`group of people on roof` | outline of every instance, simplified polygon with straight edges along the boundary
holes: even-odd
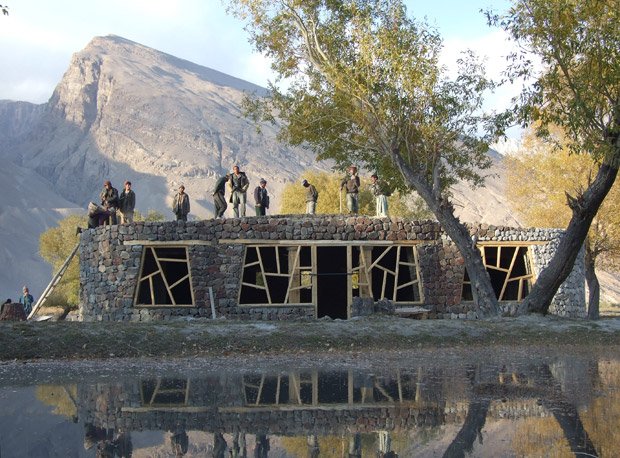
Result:
[[[129,223],[133,222],[136,197],[130,181],[125,181],[123,190],[120,195],[109,180],[105,180],[103,189],[100,194],[100,204],[90,203],[88,209],[89,222],[87,227],[91,228],[106,224]],[[213,191],[213,195],[216,218],[222,218],[230,203],[235,218],[246,216],[247,193],[250,187],[250,182],[245,172],[241,171],[238,165],[234,165],[231,172],[224,175],[217,179]],[[359,204],[360,180],[356,166],[350,166],[347,175],[341,182],[340,190],[346,192],[346,203],[349,213],[356,215],[359,211]],[[372,174],[370,188],[376,200],[376,216],[381,217],[388,216],[388,199],[389,193],[378,179],[378,175]],[[186,221],[190,212],[190,200],[184,185],[180,185],[173,199],[172,211],[177,221]],[[262,177],[253,192],[254,206],[256,216],[265,216],[270,203],[270,198],[267,188],[267,181]],[[305,190],[306,214],[315,214],[319,193],[314,185],[303,179],[301,183]],[[226,200],[226,187],[229,191],[229,198]]]

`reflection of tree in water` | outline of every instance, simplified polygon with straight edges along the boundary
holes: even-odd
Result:
[[[77,405],[76,401],[77,393],[77,385],[74,384],[70,385],[38,385],[36,388],[36,397],[42,402],[47,405],[54,407],[53,413],[57,415],[62,415],[75,421],[77,418]]]
[[[534,396],[539,397],[539,402],[552,414],[569,446],[569,451],[576,455],[599,456],[581,420],[580,415],[575,405],[567,400],[558,381],[554,379],[548,364],[541,364],[528,372],[527,383],[523,386],[518,376],[506,377],[505,368],[500,371],[498,384],[476,384],[476,368],[470,367],[467,371],[467,376],[472,386],[472,397],[464,424],[459,432],[444,454],[444,457],[464,457],[466,453],[472,452],[476,437],[482,444],[482,436],[481,431],[484,426],[491,401],[495,399],[507,399],[515,396],[519,397]],[[535,441],[528,440],[523,443],[531,444]],[[527,450],[525,454],[530,455],[531,450]],[[548,455],[548,447],[543,455]]]
[[[620,446],[620,404],[620,361],[603,360],[598,362],[597,370],[598,377],[593,388],[603,394],[598,397],[580,414],[585,426],[602,457],[618,455],[618,450]]]

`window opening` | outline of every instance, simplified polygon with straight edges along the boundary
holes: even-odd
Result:
[[[194,303],[188,254],[186,247],[156,247],[148,246],[144,248],[136,296],[134,301],[135,305],[154,306],[190,306]]]
[[[372,252],[372,263],[369,268],[372,281],[372,295],[375,300],[386,298],[398,303],[421,303],[423,299],[422,292],[422,286],[418,255],[416,247],[399,245],[384,247],[373,247]]]
[[[160,406],[185,406],[188,402],[190,384],[188,379],[166,378],[159,377],[155,379],[142,380],[140,384],[142,405],[151,407]]]
[[[532,271],[529,259],[529,246],[489,246],[485,245],[479,247],[485,267],[490,277],[492,286],[499,301],[521,301],[529,294],[534,277]],[[462,295],[462,301],[473,301],[473,295],[471,287],[471,281],[465,268]]]
[[[312,271],[310,247],[268,246],[247,246],[244,257],[239,303],[243,305],[274,305],[297,304],[312,304]]]

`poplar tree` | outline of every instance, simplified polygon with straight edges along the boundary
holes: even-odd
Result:
[[[291,144],[311,147],[320,159],[332,159],[343,171],[350,164],[362,165],[382,177],[394,177],[404,189],[414,189],[425,202],[460,251],[472,282],[473,295],[479,316],[498,315],[499,307],[490,280],[467,227],[456,216],[450,198],[450,186],[463,179],[475,187],[483,185],[485,170],[491,166],[487,142],[494,140],[502,126],[501,119],[484,116],[481,112],[482,94],[492,87],[478,61],[470,54],[459,60],[459,75],[452,79],[438,62],[442,41],[437,32],[424,23],[410,18],[401,0],[229,0],[232,12],[248,22],[247,30],[256,49],[269,57],[278,79],[271,86],[271,97],[247,101],[246,109],[258,121],[274,121],[276,117],[283,122],[280,138]]]
[[[554,150],[553,146],[535,135],[534,129],[529,129],[524,136],[522,147],[516,152],[506,157],[507,181],[507,197],[516,211],[522,215],[527,225],[539,227],[565,227],[571,218],[572,213],[565,196],[578,194],[586,188],[597,171],[598,165],[590,156],[572,154],[566,149]],[[616,183],[594,217],[585,244],[585,275],[589,290],[588,307],[588,318],[597,319],[599,315],[600,287],[596,272],[597,268],[605,268],[617,271],[620,264],[620,184]],[[563,134],[557,129],[550,129],[550,134],[559,141],[562,141]]]
[[[589,155],[596,165],[596,172],[585,189],[567,195],[567,203],[571,210],[571,217],[554,256],[547,267],[541,271],[533,288],[522,304],[522,310],[546,313],[557,290],[570,273],[598,210],[616,180],[620,158],[620,0],[515,0],[508,12],[502,15],[488,14],[489,22],[504,28],[518,45],[518,51],[512,55],[508,76],[512,79],[524,78],[529,84],[516,104],[515,113],[523,125],[535,125],[538,135],[557,148],[563,148],[574,154]],[[551,134],[550,126],[558,126],[565,133],[560,140]],[[542,65],[533,65],[537,60]]]

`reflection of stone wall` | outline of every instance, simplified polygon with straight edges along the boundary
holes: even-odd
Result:
[[[426,393],[434,400],[425,399],[417,403],[410,401],[404,404],[354,405],[349,408],[342,404],[335,406],[324,404],[315,407],[287,405],[282,408],[263,406],[243,409],[241,376],[223,377],[212,376],[204,379],[191,379],[186,412],[172,407],[146,409],[141,395],[140,382],[123,382],[104,384],[81,385],[78,390],[79,417],[82,422],[100,428],[127,431],[141,431],[150,430],[173,431],[180,429],[227,433],[240,432],[255,434],[294,436],[311,434],[322,435],[365,433],[380,431],[403,432],[422,427],[434,427],[446,424],[462,424],[468,412],[471,392],[461,397],[446,399],[443,392]],[[536,397],[527,396],[519,399],[499,400],[491,403],[487,416],[491,419],[509,419],[550,416],[549,412]]]
[[[208,287],[214,288],[216,315],[232,318],[274,320],[308,318],[314,317],[314,308],[306,306],[241,307],[237,305],[244,248],[241,244],[219,244],[219,240],[232,239],[281,241],[330,240],[336,245],[341,241],[418,241],[425,305],[431,309],[431,316],[443,318],[475,318],[471,303],[461,303],[461,285],[464,270],[463,259],[436,222],[425,221],[419,222],[386,218],[354,217],[339,215],[318,215],[313,217],[301,216],[276,216],[182,222],[147,223],[143,222],[102,227],[86,231],[81,235],[80,266],[80,317],[87,321],[125,320],[130,321],[166,320],[176,316],[211,317]],[[177,242],[188,246],[195,307],[185,308],[140,308],[132,306],[137,285],[143,245],[129,245],[124,243],[137,241],[158,242]],[[561,233],[557,230],[517,229],[480,225],[470,228],[480,241],[507,242],[553,242],[546,245],[532,245],[536,272],[548,263]],[[585,316],[583,256],[579,256],[573,274],[556,295],[552,311],[564,316]]]

